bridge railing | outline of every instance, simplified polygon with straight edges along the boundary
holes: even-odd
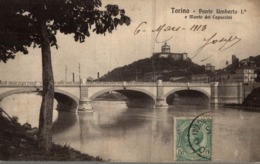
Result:
[[[187,83],[172,82],[163,82],[162,85],[163,86],[176,87],[174,86],[182,87],[180,86],[187,87],[187,86],[194,87],[209,86],[210,86],[210,83],[193,83],[185,82]]]
[[[163,82],[160,84],[159,84],[155,82],[88,82],[80,85],[83,86],[115,86],[157,86],[157,85],[173,87],[178,86],[178,87],[181,86],[185,87],[188,86],[196,87],[205,86],[210,86],[210,83],[184,83],[168,82]]]
[[[39,83],[40,82],[21,82],[7,81],[2,81],[1,83],[0,81],[0,85],[15,85],[13,84],[18,85],[27,85]]]
[[[88,82],[84,84],[81,85],[84,86],[111,86],[109,87],[114,86],[156,86],[156,83],[154,82]]]
[[[201,87],[210,86],[210,83],[193,83],[185,82],[187,83],[169,82],[164,82],[160,83],[152,82],[88,82],[84,83],[74,82],[56,82],[54,83],[56,87],[77,87],[81,86],[92,87],[102,87],[100,86],[106,87],[104,86],[110,87],[114,87],[112,86],[119,87],[123,86],[136,87],[141,86],[154,87],[158,85],[168,87],[188,87],[186,86],[195,87]],[[0,87],[42,87],[42,83],[40,82],[13,82],[1,81],[0,83]]]
[[[15,82],[5,81],[1,81],[0,83],[0,87],[42,87],[42,82]],[[68,86],[69,87],[77,86],[77,87],[81,84],[78,82],[54,82],[54,85],[60,87],[64,86],[64,87]]]
[[[2,80],[0,83],[0,87],[34,87],[41,86],[41,83],[37,82],[11,82],[7,81],[9,82],[5,81],[3,82]]]

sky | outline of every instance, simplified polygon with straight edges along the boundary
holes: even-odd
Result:
[[[107,4],[117,4],[121,8],[125,9],[126,13],[131,19],[131,24],[128,26],[119,26],[112,34],[98,35],[94,33],[83,43],[74,42],[73,35],[65,35],[58,33],[57,37],[59,46],[59,49],[52,48],[52,61],[55,81],[65,81],[65,68],[67,65],[67,81],[72,81],[72,74],[74,73],[77,80],[79,76],[78,66],[80,62],[81,70],[81,78],[91,77],[96,78],[98,72],[103,75],[117,67],[127,65],[137,60],[151,57],[154,52],[160,52],[165,40],[171,47],[171,52],[180,53],[187,52],[192,61],[200,65],[210,63],[218,68],[223,68],[227,61],[231,64],[231,56],[236,55],[239,59],[243,59],[252,56],[260,55],[260,33],[259,29],[260,21],[260,1],[256,0],[168,0],[133,0],[129,1],[125,0],[102,0],[103,7]],[[41,49],[29,49],[29,55],[16,54],[16,58],[5,63],[0,62],[0,80],[5,81],[41,81]],[[212,15],[222,16],[216,13],[216,9],[237,10],[239,14],[222,14],[224,16],[231,15],[232,19],[221,20],[211,19],[189,19],[189,15],[200,15],[204,17],[207,15],[214,16]],[[207,10],[213,10],[213,14],[200,14],[198,9]],[[201,25],[200,29],[196,31],[190,31],[193,25]],[[174,13],[183,11],[188,9],[190,13]],[[175,10],[172,14],[172,8],[181,10]],[[240,14],[242,9],[244,14]],[[199,47],[201,50],[198,54]]]

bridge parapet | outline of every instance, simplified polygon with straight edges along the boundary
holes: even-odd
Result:
[[[56,87],[80,87],[78,86],[89,87],[111,87],[115,86],[116,87],[120,86],[139,87],[144,87],[142,86],[150,87],[154,87],[158,85],[168,87],[185,87],[187,86],[196,87],[210,86],[210,84],[208,83],[183,83],[167,82],[163,82],[159,84],[156,82],[88,82],[84,83],[74,82],[56,82],[54,83]],[[0,87],[33,87],[37,86],[38,87],[42,87],[42,82],[0,82]],[[230,82],[228,85],[232,85]]]
[[[42,87],[42,82],[0,82],[0,88],[3,87],[1,88],[6,87],[18,87],[16,88],[25,87]],[[79,87],[80,85],[80,83],[78,82],[56,82],[54,83],[55,87]]]
[[[184,83],[169,82],[164,82],[163,81],[162,86],[171,87],[188,87],[186,86],[195,87],[209,87],[210,85],[210,83],[188,83],[190,82]]]
[[[38,83],[34,83],[30,82],[26,83],[28,82],[8,82],[6,83],[0,83],[0,88],[8,87],[12,88],[13,87],[19,88],[22,87],[26,88],[35,87],[41,87],[42,85]]]
[[[81,86],[95,86],[100,87],[100,86],[104,87],[106,86],[110,87],[117,86],[115,87],[122,86],[133,86],[140,87],[138,86],[154,87],[158,85],[158,83],[154,82],[88,82],[84,84],[81,84]],[[195,87],[209,87],[210,85],[210,83],[181,83],[167,82],[163,82],[159,85],[163,86],[172,87],[184,87],[188,86]]]
[[[81,84],[81,86],[92,87],[96,87],[94,86],[99,87],[122,87],[126,86],[131,87],[135,86],[138,87],[142,86],[151,87],[155,87],[156,85],[156,83],[154,82],[88,82],[84,84]]]
[[[55,84],[60,85],[71,85],[69,84],[73,85],[77,84],[78,85],[81,83],[77,82],[65,82],[62,81],[58,82],[54,82]]]
[[[78,83],[66,84],[57,83],[59,84],[55,83],[55,87],[78,87],[81,85],[79,83],[77,84]]]
[[[224,86],[230,87],[231,86],[235,86],[242,85],[242,82],[222,82],[220,83],[219,84],[219,85]]]

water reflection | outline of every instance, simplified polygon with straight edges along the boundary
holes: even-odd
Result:
[[[18,117],[18,122],[22,124],[26,123],[30,123],[33,127],[38,127],[39,121],[39,116],[41,103],[42,97],[37,93],[24,93],[22,94],[16,94],[5,97],[0,103],[0,107],[4,109],[11,117],[16,116],[14,117]],[[56,120],[58,111],[54,110],[53,113],[53,120]],[[57,101],[54,101],[54,109],[57,105]]]
[[[115,103],[107,104],[108,102],[104,102],[105,104],[94,104],[95,108],[95,112],[91,113],[78,113],[78,125],[74,125],[74,128],[69,128],[74,131],[70,132],[75,134],[75,128],[80,129],[78,134],[80,142],[79,146],[74,146],[73,142],[78,143],[77,139],[70,136],[68,140],[64,133],[62,138],[55,137],[56,142],[66,141],[66,143],[70,143],[73,147],[77,147],[81,151],[96,156],[100,156],[105,159],[111,159],[112,161],[145,162],[153,161],[154,162],[166,162],[173,161],[173,141],[173,121],[174,115],[178,116],[183,116],[188,111],[190,116],[196,116],[198,112],[199,108],[202,108],[202,111],[208,110],[207,106],[203,107],[195,107],[186,108],[182,106],[177,111],[175,106],[169,109],[135,108],[126,108]],[[57,122],[57,124],[63,124],[63,122]]]
[[[233,109],[229,109],[218,106],[213,107],[207,106],[173,106],[168,109],[123,108],[118,108],[117,104],[111,105],[102,105],[100,104],[95,106],[95,113],[81,113],[77,116],[79,120],[78,125],[79,130],[78,132],[80,143],[78,149],[83,152],[96,156],[100,156],[104,159],[110,159],[114,161],[141,162],[169,162],[173,161],[174,147],[174,117],[195,117],[201,113],[208,112],[206,116],[211,116],[213,119],[213,161],[255,161],[259,160],[258,150],[259,144],[258,137],[260,128],[254,124],[259,123],[260,114]],[[73,145],[71,138],[67,140]],[[68,139],[64,135],[62,140]],[[62,139],[56,138],[57,142]],[[75,133],[74,129],[70,132]]]
[[[74,112],[58,112],[57,118],[58,119],[54,120],[53,125],[53,129],[54,135],[58,133],[62,133],[62,132],[67,130],[69,128],[74,125],[78,122],[78,114]]]
[[[54,142],[61,144],[66,144],[82,152],[95,156],[99,156],[104,159],[118,162],[122,161],[127,162],[172,162],[174,155],[174,117],[191,117],[193,118],[202,113],[207,112],[206,116],[213,117],[213,137],[212,150],[213,154],[212,161],[260,161],[260,144],[259,140],[260,134],[260,113],[255,111],[247,111],[236,109],[225,108],[217,105],[213,106],[206,105],[174,105],[166,109],[138,108],[127,108],[125,103],[119,102],[96,102],[92,104],[95,110],[93,113],[78,113],[59,111],[53,125],[54,132],[53,137]],[[38,122],[38,118],[34,116],[29,101],[34,100],[34,104],[40,103],[41,99],[37,100],[31,96],[27,103],[24,96],[20,97],[10,97],[1,103],[7,107],[14,108],[13,112],[17,114],[19,118],[23,118],[25,113],[26,118],[30,117],[33,121]],[[21,112],[18,112],[18,105]]]

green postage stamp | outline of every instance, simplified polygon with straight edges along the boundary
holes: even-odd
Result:
[[[174,140],[175,138],[174,146],[175,150],[174,152],[174,156],[176,161],[211,161],[212,155],[212,118],[208,117],[198,117],[194,118],[186,117],[181,117],[179,118],[175,118],[174,123]]]

